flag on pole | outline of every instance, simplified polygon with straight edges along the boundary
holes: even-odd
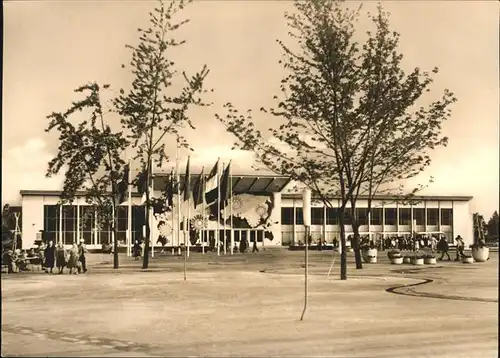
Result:
[[[227,202],[231,196],[230,177],[230,172],[231,160],[223,173],[221,181],[221,196],[220,201],[224,208],[226,207],[228,203]]]
[[[205,194],[205,202],[209,205],[214,203],[218,198],[218,174],[219,160],[221,159],[218,159],[208,176],[206,183]]]
[[[173,168],[172,170],[169,179],[167,183],[166,192],[167,205],[169,208],[173,208],[174,185],[174,177]]]
[[[129,176],[130,168],[128,163],[124,167],[124,173],[122,179],[117,185],[117,194],[118,204],[120,204],[124,202],[127,195]]]
[[[185,176],[184,180],[183,193],[184,195],[183,200],[185,201],[189,200],[191,192],[190,188],[191,184],[190,179],[190,158],[188,155],[188,160],[187,160]]]
[[[203,203],[204,198],[203,198],[205,190],[204,175],[204,168],[203,166],[201,173],[198,177],[195,183],[193,190],[193,194],[194,208],[196,209],[197,206]]]

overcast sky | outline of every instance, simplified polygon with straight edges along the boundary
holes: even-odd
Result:
[[[132,76],[120,66],[130,61],[130,53],[124,46],[137,40],[136,28],[148,26],[148,13],[155,5],[155,1],[4,1],[4,48],[3,89],[2,202],[19,203],[19,189],[60,189],[60,178],[44,179],[47,162],[56,152],[57,136],[44,133],[47,123],[46,116],[53,111],[64,111],[75,97],[71,90],[91,80],[111,84],[115,90],[129,85]],[[391,26],[401,34],[401,51],[405,54],[404,64],[409,69],[416,66],[429,70],[436,65],[441,69],[433,88],[436,99],[445,87],[455,92],[458,98],[451,120],[444,125],[444,133],[451,138],[448,147],[433,152],[433,165],[413,183],[425,183],[431,174],[436,180],[423,194],[474,196],[473,208],[488,217],[498,208],[499,174],[499,56],[498,2],[491,1],[394,1],[381,3],[391,14]],[[245,152],[229,152],[233,139],[213,117],[223,103],[230,101],[243,110],[272,105],[272,94],[278,93],[281,69],[278,63],[280,51],[275,38],[287,39],[283,12],[292,8],[289,1],[212,1],[204,0],[189,6],[183,14],[192,20],[179,35],[188,43],[173,56],[189,73],[199,69],[206,63],[211,70],[206,84],[216,92],[209,99],[215,103],[212,108],[194,111],[190,114],[198,130],[189,133],[188,137],[195,150],[191,160],[198,166],[211,166],[220,155],[225,160],[234,159],[237,172],[248,171],[252,156]],[[374,9],[376,2],[365,2],[365,10]],[[367,26],[367,22],[362,20],[359,27]]]

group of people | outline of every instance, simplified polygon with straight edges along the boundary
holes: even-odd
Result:
[[[58,274],[63,274],[64,268],[68,268],[70,274],[87,273],[86,260],[86,256],[88,252],[82,239],[79,244],[75,243],[72,245],[71,249],[67,250],[64,249],[64,245],[60,243],[55,247],[53,241],[49,241],[46,247],[42,246],[40,249],[41,258],[43,267],[46,273],[53,273],[53,270],[56,266],[58,270]]]

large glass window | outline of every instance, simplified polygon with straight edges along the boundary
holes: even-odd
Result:
[[[324,219],[323,214],[324,216],[324,213],[323,208],[322,208],[315,207],[311,208],[311,224],[314,225],[323,225]]]
[[[88,206],[79,206],[80,224],[80,235],[84,240],[87,245],[92,244],[92,238],[95,225],[95,212],[92,207]]]
[[[132,209],[132,222],[133,240],[142,240],[142,237],[143,227],[145,224],[145,207],[143,206],[133,206]]]
[[[346,208],[344,214],[344,225],[351,225],[352,223],[350,212],[350,208]]]
[[[395,208],[385,208],[385,225],[392,226],[396,225],[397,219],[397,209]]]
[[[416,225],[425,225],[425,209],[423,208],[414,208],[413,211],[413,217],[416,222]]]
[[[441,225],[449,226],[453,225],[453,209],[441,209]]]
[[[359,225],[366,225],[368,224],[368,220],[367,213],[368,212],[367,208],[357,208],[356,211]]]
[[[439,209],[435,208],[430,208],[428,209],[427,210],[427,225],[432,226],[436,226],[438,225],[439,215]]]
[[[59,211],[60,209],[58,205],[44,205],[44,238],[47,242],[51,240],[56,243],[58,239],[57,234],[59,231],[60,218]]]
[[[284,207],[282,208],[281,209],[281,224],[284,225],[293,225],[294,220],[293,219],[294,212],[294,208]]]
[[[372,208],[370,214],[370,221],[371,225],[382,225],[383,213],[383,209],[381,208]]]
[[[63,216],[62,220],[63,228],[63,244],[70,245],[77,241],[76,232],[77,234],[77,210],[76,206],[72,205],[64,205],[62,208],[62,212]]]
[[[399,211],[399,225],[411,225],[411,209],[409,208],[400,208]]]
[[[326,224],[329,225],[337,225],[339,224],[338,215],[338,209],[336,208],[326,208]]]
[[[304,224],[303,219],[303,209],[299,207],[297,208],[296,209],[296,224],[298,225],[302,225]]]

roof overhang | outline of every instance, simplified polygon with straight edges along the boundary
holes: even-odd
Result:
[[[290,183],[291,179],[285,176],[261,175],[231,175],[229,182],[232,187],[232,191],[235,195],[239,194],[268,195],[274,193],[282,192],[285,187]],[[153,180],[154,190],[160,190],[166,186],[168,178],[171,175],[167,173],[155,173]],[[193,188],[199,174],[192,174],[190,184],[192,188]],[[185,175],[180,175],[181,188],[184,184]]]
[[[421,196],[415,196],[410,199],[404,201],[412,201],[416,202],[421,201],[469,201],[474,198],[471,196],[445,196],[423,195]],[[398,200],[398,196],[384,195],[373,196],[372,200],[383,201],[394,201]],[[298,199],[302,198],[302,193],[283,193],[282,198],[294,199]],[[370,196],[364,195],[359,195],[357,200],[368,200]],[[339,196],[329,197],[329,200],[339,200],[342,198]],[[315,196],[314,200],[319,200],[321,199]]]
[[[50,190],[21,190],[20,193],[21,196],[54,196],[59,197],[62,193],[62,191]],[[82,197],[86,195],[86,191],[77,191],[75,194],[76,197]],[[142,195],[137,192],[132,191],[132,196],[135,197],[141,197]]]

